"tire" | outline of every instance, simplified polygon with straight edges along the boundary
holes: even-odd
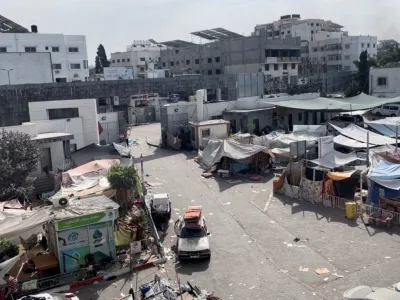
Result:
[[[376,112],[376,116],[381,116],[383,115],[379,112]]]
[[[391,117],[396,117],[396,114],[391,114]]]

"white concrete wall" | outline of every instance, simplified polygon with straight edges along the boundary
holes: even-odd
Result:
[[[201,145],[202,141],[201,143],[202,138],[202,130],[206,130],[209,129],[210,131],[210,139],[223,139],[228,137],[229,133],[229,124],[216,124],[218,125],[203,126],[199,126],[197,127],[198,133],[197,132],[199,139]]]
[[[390,98],[400,96],[400,67],[396,68],[372,68],[370,71],[370,95],[379,97]],[[386,78],[386,85],[378,86],[378,78]]]
[[[51,53],[52,64],[61,64],[62,66],[61,70],[53,70],[54,78],[65,78],[69,81],[85,81],[89,76],[88,62],[86,42],[86,37],[82,35],[45,34],[37,33],[2,33],[0,36],[0,47],[6,47],[8,52],[25,52],[25,47],[36,47],[36,52],[44,52]],[[69,47],[78,47],[78,52],[69,52]],[[80,64],[80,69],[71,69],[71,64]],[[54,47],[58,47],[59,52],[52,51]]]
[[[52,170],[55,171],[59,168],[61,169],[63,167],[64,159],[64,154],[63,143],[64,142],[60,141],[59,142],[55,142],[38,144],[39,149],[40,148],[50,148],[52,166]],[[43,166],[38,166],[40,169],[40,173],[44,172],[42,170]]]
[[[30,118],[31,122],[46,120],[49,120],[48,113],[47,109],[68,108],[78,108],[79,116],[82,120],[83,134],[84,146],[94,143],[99,145],[98,119],[96,101],[96,99],[81,99],[77,100],[52,101],[34,102],[29,102],[29,110]]]
[[[49,83],[53,82],[53,76],[51,58],[50,53],[28,53],[23,52],[19,53],[0,53],[0,81],[0,85],[6,85],[10,83],[13,84],[40,83]],[[10,81],[8,77],[8,72],[1,69],[12,70],[9,72],[10,76]]]
[[[82,118],[71,118],[69,122],[66,121],[66,119],[53,120],[49,120],[35,121],[34,123],[30,122],[25,123],[21,124],[24,126],[27,124],[35,124],[36,126],[37,133],[46,133],[51,132],[66,133],[70,133],[74,135],[74,139],[69,142],[72,144],[76,144],[78,150],[79,149],[85,146],[84,136],[83,131]]]
[[[102,125],[103,131],[100,135],[100,139],[101,141],[105,141],[106,143],[119,142],[119,132],[118,113],[116,112],[111,112],[107,113],[104,113],[98,114],[98,119],[100,124]]]
[[[36,124],[32,123],[24,123],[23,125],[11,126],[4,127],[0,127],[0,131],[4,130],[8,132],[12,131],[16,131],[28,134],[32,137],[35,137],[38,133],[37,127]]]

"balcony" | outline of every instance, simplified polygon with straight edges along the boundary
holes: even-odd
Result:
[[[266,57],[265,62],[266,63],[298,63],[301,61],[301,57]]]

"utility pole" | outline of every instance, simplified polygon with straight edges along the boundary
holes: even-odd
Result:
[[[9,84],[11,84],[10,77],[10,71],[13,71],[15,69],[5,69],[3,68],[0,70],[5,71],[6,71],[8,75],[8,80]]]

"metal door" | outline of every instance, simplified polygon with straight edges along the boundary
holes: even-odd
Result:
[[[103,129],[102,133],[100,135],[100,141],[103,143],[110,144],[114,142],[118,143],[119,141],[119,137],[120,131],[118,122],[108,122],[104,123],[100,123]]]

